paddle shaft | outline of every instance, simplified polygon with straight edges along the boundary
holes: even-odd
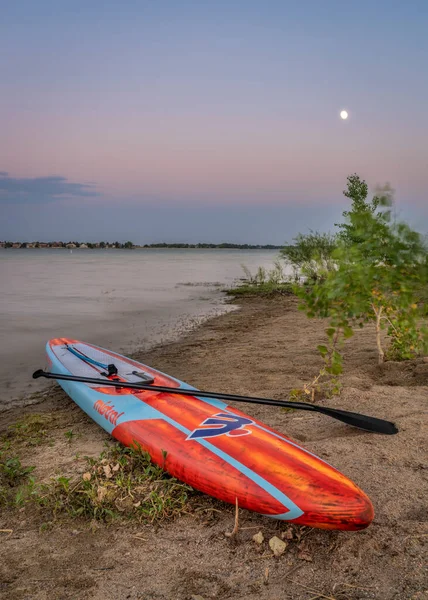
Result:
[[[73,381],[97,385],[101,387],[110,386],[117,388],[125,388],[140,391],[149,391],[163,393],[193,396],[239,402],[258,404],[317,412],[339,420],[355,427],[374,432],[391,435],[398,432],[396,426],[391,422],[361,414],[300,402],[282,401],[271,399],[252,397],[182,388],[176,388],[146,384],[122,382],[109,379],[102,379],[46,372],[41,369],[32,374],[35,379],[41,377],[58,380]]]

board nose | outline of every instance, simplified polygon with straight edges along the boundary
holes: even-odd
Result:
[[[346,530],[357,531],[367,528],[373,520],[374,516],[374,509],[371,501],[367,495],[355,485],[352,494],[345,491],[339,494],[330,494],[327,499],[325,493],[320,494],[317,501],[312,501],[308,507],[302,507],[304,514],[295,522],[314,527],[324,529]]]

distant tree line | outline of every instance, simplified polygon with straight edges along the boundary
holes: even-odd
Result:
[[[284,246],[268,244],[264,245],[241,244],[227,243],[216,244],[210,243],[199,243],[195,244],[183,243],[168,243],[164,242],[151,244],[137,245],[130,241],[123,243],[117,242],[82,242],[74,241],[64,242],[60,241],[56,242],[42,242],[38,241],[32,242],[22,242],[0,241],[0,247],[7,248],[67,248],[71,249],[75,248],[102,249],[108,248],[123,249],[146,248],[174,248],[176,249],[189,248],[203,249],[208,248],[256,250],[261,249],[275,250],[284,248]]]
[[[199,243],[195,244],[181,243],[169,243],[161,242],[163,243],[146,244],[142,247],[147,248],[196,248],[200,249],[211,248],[239,249],[269,249],[273,250],[277,249],[281,249],[283,246],[267,244],[267,245],[238,244],[230,243],[222,243],[218,244],[210,243]]]

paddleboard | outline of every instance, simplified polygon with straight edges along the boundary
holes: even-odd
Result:
[[[221,500],[269,517],[316,528],[346,530],[359,530],[368,526],[373,518],[373,507],[367,495],[348,478],[330,465],[284,435],[218,399],[199,398],[197,389],[148,366],[94,345],[67,338],[56,338],[47,343],[46,350],[49,367],[52,373],[87,377],[114,378],[127,382],[191,389],[192,395],[133,390],[71,381],[57,381],[67,394],[98,424],[126,447],[138,445],[150,454],[152,461],[180,480],[203,492]],[[108,365],[114,365],[118,373],[109,372]]]

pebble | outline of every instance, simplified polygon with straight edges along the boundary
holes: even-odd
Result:
[[[269,540],[269,545],[275,556],[277,557],[283,554],[288,544],[277,537],[275,536]]]
[[[263,543],[264,539],[264,537],[261,531],[254,535],[252,539],[259,545]]]

